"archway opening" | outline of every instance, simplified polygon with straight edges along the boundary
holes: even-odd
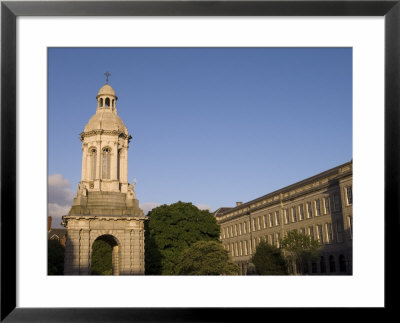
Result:
[[[117,240],[111,235],[102,235],[95,240],[92,246],[91,261],[91,275],[119,275],[119,246]]]

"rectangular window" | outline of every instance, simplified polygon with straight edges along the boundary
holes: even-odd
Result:
[[[244,254],[247,255],[248,255],[248,250],[247,241],[244,241]]]
[[[267,222],[266,217],[268,216],[264,215],[263,216],[263,228],[265,229],[267,226]]]
[[[238,234],[237,224],[235,224],[234,229],[234,235],[237,236]]]
[[[307,202],[307,210],[308,218],[312,218],[312,204],[311,202]]]
[[[269,215],[269,227],[273,227],[274,224],[273,215],[271,212]]]
[[[311,238],[314,239],[314,231],[313,226],[310,226],[308,229],[308,233]]]
[[[257,221],[258,229],[259,230],[261,230],[261,217],[258,217]]]
[[[256,231],[256,219],[253,219],[253,231]]]
[[[279,249],[280,247],[280,241],[281,237],[280,239],[280,233],[277,233],[276,236],[276,245]]]
[[[304,220],[304,206],[305,205],[301,204],[299,206],[299,218],[300,222],[302,220]]]
[[[339,242],[343,242],[343,226],[341,220],[337,220],[336,222],[336,226],[337,240]]]
[[[331,213],[330,212],[330,204],[329,197],[325,197],[324,201],[325,203],[325,214]]]
[[[349,187],[346,187],[347,203],[349,205],[353,204],[352,203],[352,186],[348,186]]]
[[[327,237],[327,241],[328,243],[332,243],[333,241],[333,236],[332,225],[331,223],[327,223],[326,226]]]
[[[323,230],[322,225],[317,225],[317,229],[318,239],[321,244],[325,243],[324,242],[323,235]]]
[[[230,236],[233,237],[233,226],[230,226]]]
[[[243,224],[243,231],[246,235],[247,232],[246,227],[247,227],[247,223],[245,221]]]
[[[290,222],[290,218],[289,209],[287,209],[289,208],[285,209],[285,224],[291,223]]]
[[[306,233],[306,232],[305,228],[301,228],[300,233],[301,231],[301,234],[305,235]]]
[[[347,216],[347,224],[349,229],[350,235],[351,239],[352,237],[352,227],[353,229],[352,220],[352,216]]]
[[[269,241],[271,245],[274,245],[274,236],[272,233],[270,236],[270,241]]]
[[[242,235],[242,223],[240,223],[239,226],[239,235]]]
[[[279,226],[280,224],[280,216],[279,211],[276,211],[275,214],[275,222],[276,226]]]
[[[240,241],[240,256],[244,255],[243,254],[243,248],[242,241]]]
[[[320,216],[321,214],[320,201],[319,199],[315,201],[316,212],[316,216]]]
[[[292,207],[292,216],[293,222],[297,222],[297,212],[296,207]]]

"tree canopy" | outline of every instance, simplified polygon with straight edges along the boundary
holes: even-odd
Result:
[[[287,275],[286,262],[281,250],[275,246],[271,245],[264,241],[261,241],[257,247],[255,253],[252,258],[251,262],[254,264],[255,268],[257,274],[262,275]]]
[[[186,249],[198,241],[218,241],[220,233],[220,229],[214,216],[207,210],[201,210],[190,203],[185,203],[180,201],[170,205],[163,205],[153,209],[148,215],[149,219],[146,223],[145,240],[145,267],[146,274],[155,275],[174,275],[178,274],[178,265],[181,259],[181,253]]]
[[[64,271],[64,255],[65,249],[60,243],[58,240],[48,240],[48,275],[63,275]]]
[[[237,275],[239,271],[239,267],[231,261],[227,250],[225,250],[220,242],[212,241],[199,241],[183,251],[181,255],[181,260],[178,266],[178,274],[183,275]]]
[[[293,230],[294,231],[289,231],[285,237],[281,242],[281,247],[284,251],[286,257],[288,261],[289,271],[293,274],[304,274],[304,267],[306,266],[309,259],[314,259],[318,254],[318,250],[320,246],[319,242],[315,240],[308,235],[303,234]]]
[[[92,247],[91,266],[91,275],[112,275],[112,246],[105,241],[99,239],[94,242]]]

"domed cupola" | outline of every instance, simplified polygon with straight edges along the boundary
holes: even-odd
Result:
[[[106,83],[99,91],[96,97],[97,101],[97,110],[102,109],[108,109],[112,111],[112,112],[116,112],[116,103],[117,99],[118,99],[114,90],[108,83],[108,76],[112,74],[107,73],[104,74],[107,76]]]

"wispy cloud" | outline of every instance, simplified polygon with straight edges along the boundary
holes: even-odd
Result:
[[[54,174],[48,176],[48,215],[52,217],[52,227],[61,227],[61,217],[67,214],[72,204],[75,193],[72,189],[69,181],[60,174]]]

